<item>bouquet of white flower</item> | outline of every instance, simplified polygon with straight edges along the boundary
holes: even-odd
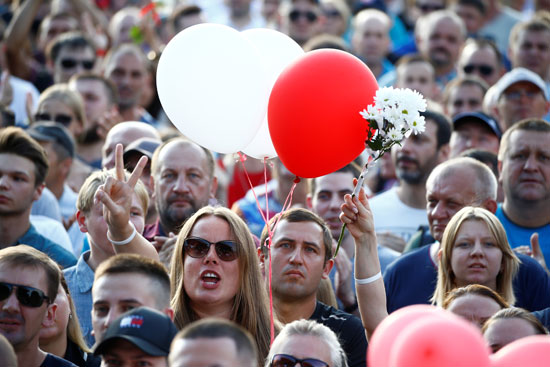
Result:
[[[368,165],[373,162],[379,159],[396,144],[401,145],[401,141],[405,138],[409,137],[412,133],[416,134],[424,132],[425,128],[425,118],[419,114],[426,110],[426,101],[421,94],[410,89],[395,89],[391,87],[383,87],[377,91],[374,100],[374,104],[368,106],[367,109],[359,112],[364,119],[368,121],[367,139],[365,143],[373,152],[373,156],[370,156],[362,171],[352,196],[357,195],[364,182],[364,178],[368,170]],[[345,231],[346,225],[344,224],[339,238],[337,247],[334,256],[337,254]]]

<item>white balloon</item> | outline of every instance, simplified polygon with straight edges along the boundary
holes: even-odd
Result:
[[[269,29],[252,29],[242,32],[243,36],[253,43],[260,53],[267,71],[267,77],[270,91],[281,73],[289,64],[304,54],[303,50],[296,42],[286,35],[280,32]],[[266,115],[256,135],[245,149],[241,150],[246,154],[259,159],[276,157],[277,154],[271,140],[266,113]]]
[[[200,24],[185,29],[174,37],[165,48],[160,58],[157,73],[157,85],[160,101],[167,115],[177,128],[187,137],[206,148],[221,153],[232,153],[240,151],[248,145],[257,133],[265,117],[271,88],[261,56],[253,44],[237,31],[227,26],[216,24]]]

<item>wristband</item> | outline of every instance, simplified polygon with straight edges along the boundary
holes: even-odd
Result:
[[[372,276],[367,278],[359,279],[356,278],[355,281],[356,284],[368,284],[372,283],[377,280],[381,278],[382,276],[381,272],[378,272],[378,273]]]
[[[132,222],[128,222],[132,225],[133,231],[131,235],[126,239],[122,241],[116,241],[110,238],[112,237],[109,236],[109,232],[107,232],[107,239],[114,245],[121,246],[126,245],[132,241],[136,235],[137,233],[137,231],[135,227]]]

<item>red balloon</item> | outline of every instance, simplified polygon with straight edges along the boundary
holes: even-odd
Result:
[[[397,338],[391,352],[390,367],[439,367],[443,366],[462,367],[490,367],[489,351],[479,329],[467,321],[453,315],[446,317],[427,317],[416,321],[406,327]]]
[[[368,366],[377,367],[389,367],[389,363],[391,355],[391,351],[397,337],[408,325],[420,319],[427,317],[446,317],[448,314],[441,309],[434,306],[423,304],[418,304],[405,307],[393,312],[380,323],[374,332],[370,340],[367,354]]]
[[[276,151],[284,166],[298,177],[311,178],[325,175],[341,168],[352,161],[364,150],[368,124],[358,113],[372,103],[378,86],[375,78],[370,69],[360,60],[351,54],[338,50],[324,49],[309,52],[287,67],[279,76],[271,92],[268,107],[268,122],[271,138]]]
[[[491,355],[492,367],[515,367],[519,366],[540,367],[547,367],[550,362],[550,335],[535,335],[519,339],[505,346],[492,356]]]

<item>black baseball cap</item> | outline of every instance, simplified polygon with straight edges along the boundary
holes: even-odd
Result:
[[[453,129],[456,130],[459,125],[463,123],[472,121],[481,123],[489,127],[492,132],[500,139],[502,135],[502,132],[498,123],[495,118],[482,112],[463,112],[454,116],[453,121]]]
[[[94,348],[94,355],[102,355],[108,347],[114,340],[119,339],[126,340],[133,344],[147,354],[151,356],[168,356],[171,343],[178,331],[177,327],[168,316],[156,310],[146,307],[140,307],[131,310],[123,314],[111,323],[105,333],[102,341]]]
[[[144,137],[145,138],[140,138],[127,145],[124,151],[124,155],[123,156],[125,160],[132,154],[137,153],[144,155],[148,157],[150,161],[156,148],[161,145],[162,142],[160,140]]]
[[[71,134],[66,127],[61,124],[56,122],[45,121],[43,122],[37,122],[31,125],[26,131],[32,138],[38,141],[46,141],[53,142],[63,147],[67,151],[70,156],[74,158],[75,154],[75,143]]]

